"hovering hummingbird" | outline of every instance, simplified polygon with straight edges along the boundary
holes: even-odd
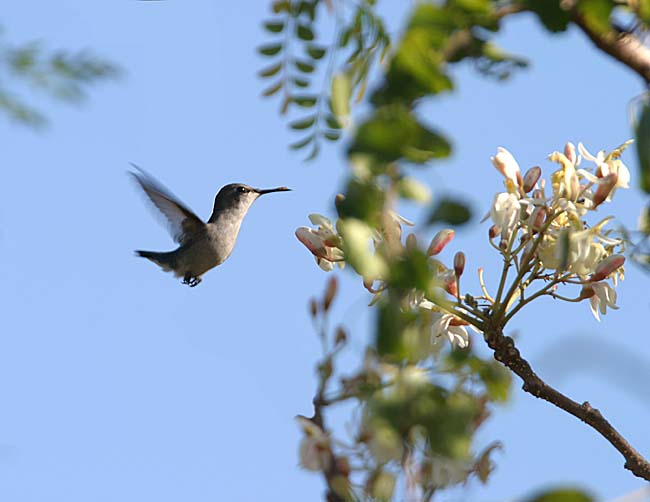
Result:
[[[182,283],[194,287],[202,281],[201,276],[211,269],[223,263],[232,253],[242,221],[253,202],[261,195],[274,192],[291,191],[286,187],[267,189],[258,189],[244,184],[236,183],[225,185],[216,195],[212,214],[207,222],[203,221],[151,176],[137,166],[132,164],[139,172],[130,172],[148,197],[167,219],[169,229],[175,242],[181,244],[178,248],[170,252],[135,251],[137,255],[148,259],[160,266],[165,271],[173,271],[175,276],[184,278]]]

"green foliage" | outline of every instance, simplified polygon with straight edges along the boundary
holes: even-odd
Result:
[[[525,9],[535,13],[538,17],[540,21],[548,31],[555,33],[564,31],[567,29],[571,19],[569,11],[561,7],[560,0],[521,0],[520,5]]]
[[[21,82],[36,90],[44,91],[53,98],[69,102],[75,102],[85,98],[85,88],[95,82],[103,79],[116,77],[119,73],[117,67],[98,57],[85,52],[72,53],[63,51],[47,53],[40,44],[35,42],[15,47],[0,38],[0,77],[4,75],[10,78],[1,78],[0,91],[0,110],[19,123],[32,126],[39,126],[45,123],[46,119],[38,110],[27,104],[5,85],[12,81]]]
[[[439,133],[422,124],[409,109],[400,104],[380,107],[372,117],[359,126],[354,139],[349,149],[349,154],[362,153],[375,157],[379,161],[388,163],[401,159],[417,163],[422,163],[432,159],[445,157],[449,155],[451,147],[447,140]]]
[[[577,11],[582,16],[589,27],[599,33],[606,33],[611,31],[610,17],[615,6],[615,2],[612,0],[580,0],[577,5]]]
[[[272,40],[258,48],[258,53],[265,58],[272,58],[272,63],[264,67],[258,72],[259,76],[271,82],[261,93],[266,97],[278,95],[281,101],[280,110],[283,115],[304,109],[309,115],[289,120],[289,127],[304,134],[301,139],[292,143],[289,148],[296,150],[309,149],[308,159],[313,158],[319,151],[322,140],[335,141],[341,138],[343,128],[349,123],[350,103],[352,99],[358,101],[362,98],[369,71],[388,47],[389,40],[381,21],[374,13],[372,0],[363,0],[355,5],[350,16],[343,12],[336,16],[336,26],[332,35],[333,40],[329,47],[320,42],[317,26],[318,17],[325,7],[332,9],[331,4],[317,0],[277,0],[272,3],[273,17],[262,24]],[[336,66],[341,66],[342,70],[335,72]]]
[[[536,494],[526,500],[526,502],[593,502],[595,499],[584,491],[576,488],[555,488],[557,489],[546,490]]]
[[[433,208],[429,217],[428,222],[429,224],[440,223],[447,223],[453,225],[461,225],[467,222],[471,219],[471,212],[465,203],[451,198],[445,197],[437,202]]]
[[[636,128],[636,140],[635,144],[639,163],[640,175],[640,183],[641,189],[647,193],[650,193],[650,104],[645,103],[641,110]]]

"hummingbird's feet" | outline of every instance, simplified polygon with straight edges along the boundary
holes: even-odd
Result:
[[[202,280],[200,277],[192,277],[190,274],[186,274],[182,282],[184,284],[189,285],[189,287],[194,287],[198,285]]]

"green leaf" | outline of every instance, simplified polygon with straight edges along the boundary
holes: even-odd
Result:
[[[345,191],[346,195],[345,199],[337,206],[339,218],[353,218],[361,220],[376,228],[380,225],[381,214],[384,202],[384,198],[385,194],[378,185],[370,181],[363,181],[356,179],[352,179],[348,184]]]
[[[559,0],[522,0],[521,3],[526,10],[533,12],[537,15],[540,21],[548,31],[555,33],[565,31],[571,21],[570,12],[562,8]]]
[[[451,147],[447,140],[439,133],[424,126],[418,121],[408,108],[401,106],[385,106],[376,110],[374,116],[359,126],[353,142],[349,150],[349,154],[358,153],[367,153],[384,162],[392,162],[401,158],[416,163],[423,163],[434,158],[442,158],[448,156],[451,151]]]
[[[346,123],[350,113],[350,103],[349,105],[352,89],[351,79],[347,73],[337,73],[332,80],[331,98],[332,110],[334,114],[337,118],[339,123]]]
[[[326,54],[326,48],[314,45],[309,45],[307,48],[307,52],[312,59],[319,60]]]
[[[312,126],[315,122],[317,116],[312,116],[290,122],[289,127],[295,130],[303,130],[308,128]]]
[[[314,35],[313,31],[310,26],[302,24],[298,24],[297,27],[297,33],[298,37],[302,40],[308,41],[312,41],[314,39]]]
[[[317,96],[305,95],[294,95],[291,100],[296,104],[302,107],[312,107],[316,104],[317,100]]]
[[[527,498],[525,502],[593,502],[595,499],[584,491],[576,488],[555,488],[557,489],[545,490],[534,495],[529,498]]]
[[[323,134],[323,136],[328,140],[333,141],[337,141],[341,136],[341,132],[339,131],[328,131]]]
[[[611,0],[580,0],[577,5],[577,11],[581,14],[587,25],[599,33],[604,34],[613,31],[609,20],[615,3]]]
[[[337,119],[332,115],[327,115],[325,120],[328,126],[329,127],[333,129],[341,129],[341,126]]]
[[[440,200],[433,209],[428,221],[429,225],[438,222],[448,223],[452,225],[460,225],[466,223],[471,217],[471,211],[465,204],[457,200],[446,198]]]
[[[274,43],[273,44],[269,44],[258,47],[258,52],[263,55],[266,56],[272,56],[278,54],[281,50],[283,45]]]
[[[302,72],[305,73],[309,73],[313,72],[315,67],[312,63],[306,61],[300,60],[295,60],[294,63],[297,69]]]
[[[404,177],[398,181],[397,187],[400,197],[412,200],[422,204],[427,203],[431,200],[431,191],[426,185],[411,177]]]
[[[285,25],[284,21],[267,21],[263,25],[266,30],[272,33],[279,33],[283,31]]]
[[[297,77],[293,77],[295,78],[292,78],[292,83],[297,87],[301,88],[305,88],[309,86],[309,81],[305,79]]]
[[[645,104],[642,109],[636,129],[636,149],[638,158],[640,173],[640,185],[642,190],[647,193],[650,193],[650,104]]]
[[[269,87],[262,92],[263,96],[267,97],[271,96],[276,93],[282,88],[284,83],[283,81],[280,81],[275,84]]]
[[[291,2],[288,0],[278,0],[274,2],[273,1],[272,8],[273,12],[277,14],[277,13],[286,12],[290,12],[291,8]]]
[[[386,275],[387,269],[386,264],[378,253],[373,252],[370,248],[373,235],[372,229],[363,221],[353,218],[340,219],[337,227],[343,239],[346,262],[352,266],[356,272],[365,278],[375,279]]]
[[[310,136],[289,145],[289,148],[294,150],[298,150],[303,148],[309,144],[313,141],[314,137],[315,136],[311,135]]]
[[[272,65],[263,69],[258,72],[258,75],[263,78],[267,78],[275,75],[280,71],[282,67],[282,63],[281,62]]]

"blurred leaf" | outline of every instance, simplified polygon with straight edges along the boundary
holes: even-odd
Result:
[[[645,104],[641,112],[636,130],[636,149],[638,158],[640,173],[640,185],[642,190],[647,193],[650,193],[650,104]]]
[[[302,72],[305,73],[309,73],[313,72],[315,68],[313,64],[309,62],[300,60],[295,60],[294,63],[297,69]]]
[[[258,48],[258,52],[263,55],[266,56],[272,56],[277,54],[281,51],[282,47],[282,45],[281,44],[273,43],[274,44],[269,44],[261,46]]]
[[[289,145],[290,149],[294,150],[298,150],[303,148],[313,141],[314,137],[311,135],[301,140],[296,142]]]
[[[439,201],[433,209],[428,221],[429,225],[438,222],[448,223],[452,225],[460,225],[465,223],[471,219],[471,211],[465,204],[457,200],[448,198],[444,198]]]
[[[309,86],[309,81],[305,79],[297,77],[293,77],[295,78],[292,78],[292,82],[296,87],[305,88]]]
[[[338,212],[340,218],[355,218],[366,222],[376,228],[380,226],[380,222],[384,201],[384,192],[374,183],[370,181],[364,181],[353,179],[348,183],[346,190],[346,198],[337,206]]]
[[[290,128],[297,130],[303,130],[308,128],[312,126],[315,122],[317,116],[312,116],[301,119],[295,120],[289,124]]]
[[[262,95],[267,97],[272,95],[278,92],[283,86],[283,81],[280,81],[275,84],[272,85],[263,91]]]
[[[423,204],[429,202],[431,199],[431,191],[427,186],[416,179],[411,177],[404,177],[398,181],[397,187],[400,197],[412,200]]]
[[[268,21],[264,23],[264,28],[268,31],[272,33],[279,33],[283,31],[285,25],[284,21]]]
[[[339,219],[338,229],[343,239],[346,262],[352,266],[359,274],[365,278],[375,279],[386,275],[386,265],[381,257],[370,249],[371,241],[373,234],[372,230],[365,222],[353,218]]]
[[[349,154],[356,153],[367,153],[385,162],[392,162],[401,158],[417,163],[422,163],[435,158],[440,158],[448,156],[451,150],[451,146],[443,136],[419,123],[415,117],[406,107],[398,106],[385,106],[376,110],[374,116],[359,126],[352,144],[349,149]]]
[[[525,9],[534,12],[548,31],[553,32],[560,32],[566,30],[571,20],[569,12],[561,7],[559,0],[523,0],[521,3]]]
[[[282,63],[280,62],[275,64],[274,64],[258,72],[258,75],[263,78],[267,78],[275,75],[280,71],[282,67]]]
[[[321,59],[326,53],[326,49],[322,47],[313,45],[310,45],[307,47],[307,51],[310,57],[317,60]]]
[[[418,249],[408,250],[390,264],[390,273],[388,280],[390,287],[399,290],[406,292],[415,289],[419,291],[428,291],[430,285],[431,271],[427,255],[422,251]]]
[[[393,301],[380,304],[377,316],[376,343],[377,352],[381,356],[389,356],[392,358],[401,359],[405,356],[404,351],[402,334],[408,323],[408,315],[402,310],[397,302]]]
[[[577,7],[578,12],[580,13],[589,27],[601,34],[609,33],[612,29],[610,22],[610,16],[615,5],[612,0],[579,0]]]
[[[317,96],[301,95],[294,95],[291,100],[296,104],[302,107],[312,107],[316,104],[317,100]]]
[[[595,499],[590,495],[580,489],[574,488],[557,488],[540,492],[526,499],[525,502],[593,502]]]
[[[332,111],[337,118],[339,123],[345,123],[350,113],[350,100],[352,89],[350,78],[346,73],[338,73],[333,77],[332,82],[331,96],[332,106]]]
[[[314,38],[314,34],[310,26],[302,24],[298,24],[297,27],[297,34],[300,39],[307,41],[312,41]]]

